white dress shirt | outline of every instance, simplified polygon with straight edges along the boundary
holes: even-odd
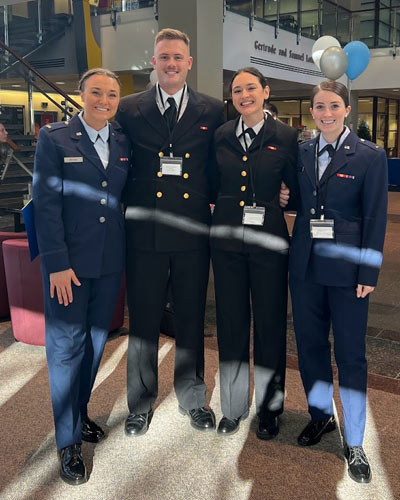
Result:
[[[240,117],[236,130],[236,134],[241,144],[243,149],[246,151],[246,145],[247,143],[247,149],[249,148],[254,139],[251,139],[249,135],[247,133],[244,138],[243,134],[243,130],[245,130],[248,128],[252,128],[255,134],[257,135],[268,118],[268,114],[265,114],[265,119],[263,119],[254,126],[253,127],[249,127],[244,123],[243,122],[242,118],[243,117]],[[246,139],[246,144],[245,145],[245,141]]]
[[[184,93],[181,107],[177,121],[181,118],[187,106],[189,98],[189,93],[187,89],[187,85],[185,83],[184,87],[174,94],[172,95],[167,94],[157,83],[156,86],[156,102],[162,116],[164,113],[170,106],[169,102],[167,100],[168,98],[173,97],[175,101],[177,111],[178,109],[181,101],[183,91]],[[161,89],[162,99],[161,101],[160,94]]]
[[[109,159],[109,142],[108,144],[109,136],[109,125],[108,120],[106,126],[99,130],[96,130],[90,126],[86,123],[83,117],[83,110],[78,115],[89,137],[92,142],[97,153],[105,169],[107,168]]]

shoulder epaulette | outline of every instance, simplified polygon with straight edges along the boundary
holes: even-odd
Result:
[[[362,138],[359,139],[360,144],[361,144],[368,147],[373,150],[379,150],[381,149],[379,146],[372,142]]]
[[[50,132],[52,132],[56,130],[65,129],[69,124],[69,123],[65,121],[66,122],[60,122],[50,123],[42,127]]]

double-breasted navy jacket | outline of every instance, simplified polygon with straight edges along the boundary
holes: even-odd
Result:
[[[225,123],[215,132],[215,152],[216,156],[218,193],[212,221],[211,240],[212,247],[222,250],[239,252],[246,251],[256,252],[265,250],[265,248],[288,249],[289,236],[283,212],[279,205],[279,194],[282,180],[291,189],[291,203],[295,208],[298,197],[298,188],[296,172],[296,165],[298,148],[296,130],[269,116],[246,153],[243,149],[236,135],[236,130],[239,118]],[[257,205],[266,208],[264,224],[260,226],[246,226],[242,225],[243,206],[252,204],[251,168],[253,172],[256,201]]]
[[[298,164],[298,175],[301,198],[300,207],[294,225],[289,265],[290,273],[300,279],[305,279],[308,270],[316,283],[335,286],[376,285],[381,264],[387,216],[387,163],[385,151],[373,143],[360,138],[351,131],[333,158],[332,169],[328,176],[326,171],[320,180],[321,188],[328,183],[325,207],[325,219],[334,219],[334,239],[310,239],[310,219],[320,218],[319,201],[316,186],[315,161],[315,139],[300,145]]]
[[[167,124],[156,103],[156,86],[147,91],[122,98],[117,116],[119,122],[131,140],[133,153],[132,168],[129,174],[124,200],[127,206],[126,213],[126,222],[128,247],[149,251],[189,251],[208,247],[208,230],[211,218],[209,206],[214,176],[212,145],[214,131],[223,121],[223,106],[221,101],[189,89],[189,98],[185,111],[173,129],[172,140],[174,156],[183,158],[183,170],[181,176],[162,175],[160,171],[160,157],[169,155],[169,134]]]
[[[120,203],[122,191],[125,185],[130,162],[130,144],[117,123],[110,124],[109,148],[110,152],[108,165],[105,169],[78,116],[74,116],[69,122],[62,122],[46,125],[40,130],[34,164],[33,197],[36,230],[42,265],[47,273],[58,272],[72,267],[77,276],[88,278],[96,278],[109,273],[121,271],[125,264],[125,250],[124,221]]]

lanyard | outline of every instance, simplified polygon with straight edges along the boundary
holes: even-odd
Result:
[[[169,141],[168,139],[170,152],[170,157],[173,157],[172,136],[173,130],[171,130],[168,122],[166,121],[168,129]],[[177,113],[177,120],[178,122],[179,118],[182,106],[185,93],[186,89],[186,84],[185,84],[183,89],[178,108]],[[159,96],[165,113],[165,105],[162,94],[160,86],[158,84]]]
[[[263,145],[265,133],[266,126],[265,125],[266,120],[264,116],[264,122],[262,128],[263,131],[262,134],[260,145],[258,150],[254,167],[251,161],[249,165],[250,177],[250,181],[252,193],[252,202],[254,208],[256,205],[255,181],[256,175],[256,169],[259,163],[260,155]],[[243,117],[242,120],[242,134],[244,142],[246,156],[248,155],[248,151],[249,147],[247,144],[245,131],[244,126]]]
[[[333,161],[340,144],[340,140],[342,136],[346,130],[345,126],[337,139],[333,154],[327,167],[326,168],[324,175],[326,175],[326,181],[321,188],[319,170],[319,158],[320,136],[318,136],[315,147],[315,164],[316,182],[318,198],[320,204],[321,216],[320,215],[321,220],[324,220],[324,212],[327,194],[327,190],[328,182],[330,178],[330,174],[333,168]]]

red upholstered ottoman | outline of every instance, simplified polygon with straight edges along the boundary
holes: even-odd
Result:
[[[7,240],[3,242],[3,253],[12,328],[15,339],[22,342],[35,345],[45,345],[45,330],[42,280],[39,257],[32,262],[30,260],[28,243],[27,239],[14,240]],[[122,326],[124,321],[125,287],[125,280],[124,278],[121,288],[114,314],[110,331],[116,330]]]
[[[2,242],[5,240],[19,238],[26,238],[26,233],[22,232],[18,233],[12,232],[0,232],[0,318],[7,317],[10,313],[8,299],[7,291],[5,274],[3,258],[2,246]]]

